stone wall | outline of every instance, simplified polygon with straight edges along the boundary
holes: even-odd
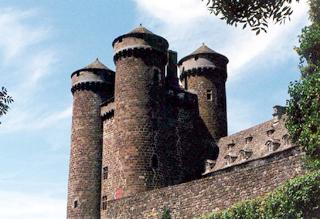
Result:
[[[98,217],[100,213],[100,191],[101,185],[100,183],[102,151],[102,123],[100,115],[100,106],[102,102],[102,98],[100,93],[90,90],[79,90],[74,92],[73,109],[72,128],[70,162],[68,192],[67,219],[84,218],[92,219]]]
[[[172,218],[191,218],[199,216],[212,211],[226,208],[240,201],[253,198],[264,194],[271,191],[277,186],[294,177],[303,173],[301,158],[302,154],[297,147],[289,148],[267,156],[261,159],[253,160],[233,166],[211,173],[205,178],[174,186],[141,193],[137,195],[117,200],[112,200],[107,203],[107,215],[101,219],[112,218],[160,218],[165,207],[170,209]]]

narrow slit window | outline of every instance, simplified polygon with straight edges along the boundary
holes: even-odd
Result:
[[[212,90],[207,90],[207,99],[208,101],[212,101],[213,97],[212,96]]]
[[[74,206],[72,207],[77,208],[78,206],[78,201],[76,199],[74,202]]]
[[[107,210],[107,196],[103,196],[102,199],[102,210]]]
[[[161,79],[160,71],[156,69],[155,68],[153,78],[153,82],[155,86],[159,86]]]
[[[103,168],[103,178],[104,180],[108,179],[108,167],[107,166]]]
[[[152,164],[152,169],[158,169],[159,164],[158,163],[158,159],[157,155],[153,155],[152,157],[151,166]]]

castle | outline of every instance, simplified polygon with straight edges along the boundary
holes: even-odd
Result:
[[[116,72],[112,71],[97,59],[89,65],[72,73],[73,108],[70,165],[68,191],[67,219],[143,218],[159,218],[157,209],[166,206],[173,208],[175,218],[189,218],[197,215],[197,212],[186,212],[181,201],[187,197],[179,198],[179,192],[189,194],[188,198],[199,194],[194,191],[200,188],[209,189],[212,184],[221,183],[221,172],[243,165],[256,167],[290,158],[299,156],[299,150],[290,143],[290,138],[284,126],[284,108],[276,105],[273,119],[250,129],[228,136],[227,130],[226,83],[228,58],[203,45],[177,62],[177,53],[168,49],[169,45],[166,39],[151,32],[140,25],[132,31],[116,38],[113,43]],[[295,163],[283,166],[291,170],[270,186],[269,190],[274,186],[302,172],[298,158]],[[203,206],[198,210],[200,214],[213,210],[220,209],[230,205],[230,201],[218,207],[207,208]],[[199,197],[210,200],[208,191]],[[169,201],[161,200],[165,193]],[[252,195],[249,191],[249,196],[257,196],[259,192]],[[197,187],[187,192],[193,185]],[[178,77],[177,68],[181,71]],[[294,172],[291,167],[296,167]],[[241,190],[241,184],[237,189]]]

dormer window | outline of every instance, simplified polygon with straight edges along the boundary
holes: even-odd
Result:
[[[245,138],[245,142],[246,144],[250,143],[253,139],[253,137],[251,135]]]
[[[271,129],[267,130],[267,132],[266,132],[268,137],[272,136],[275,131],[272,127]]]
[[[199,56],[195,56],[194,59],[197,60],[198,60]]]
[[[283,135],[282,140],[284,141],[284,145],[286,146],[290,145],[290,138],[288,134],[284,134],[286,135]]]
[[[278,139],[270,139],[272,140],[268,140],[265,144],[268,148],[268,151],[271,152],[276,151],[280,146],[280,140]]]
[[[234,141],[233,141],[227,145],[228,150],[231,150],[235,145]]]
[[[207,90],[207,94],[206,92],[207,96],[207,100],[209,101],[212,101],[213,99],[212,90]]]
[[[226,161],[226,165],[230,165],[236,161],[237,157],[236,155],[230,153],[224,157]]]
[[[205,161],[205,172],[210,172],[214,167],[216,163],[216,161],[208,159],[206,160]]]
[[[252,150],[247,149],[243,149],[241,150],[240,151],[240,156],[241,160],[247,160],[251,157],[253,153]]]

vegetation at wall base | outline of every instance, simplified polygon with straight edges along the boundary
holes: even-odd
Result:
[[[239,203],[225,210],[218,212],[214,212],[208,215],[201,217],[201,219],[275,219],[318,218],[320,214],[320,171],[313,171],[289,181],[272,192],[263,197],[261,197],[251,200]]]
[[[170,210],[169,208],[165,207],[163,210],[163,212],[161,218],[162,219],[171,219]]]

